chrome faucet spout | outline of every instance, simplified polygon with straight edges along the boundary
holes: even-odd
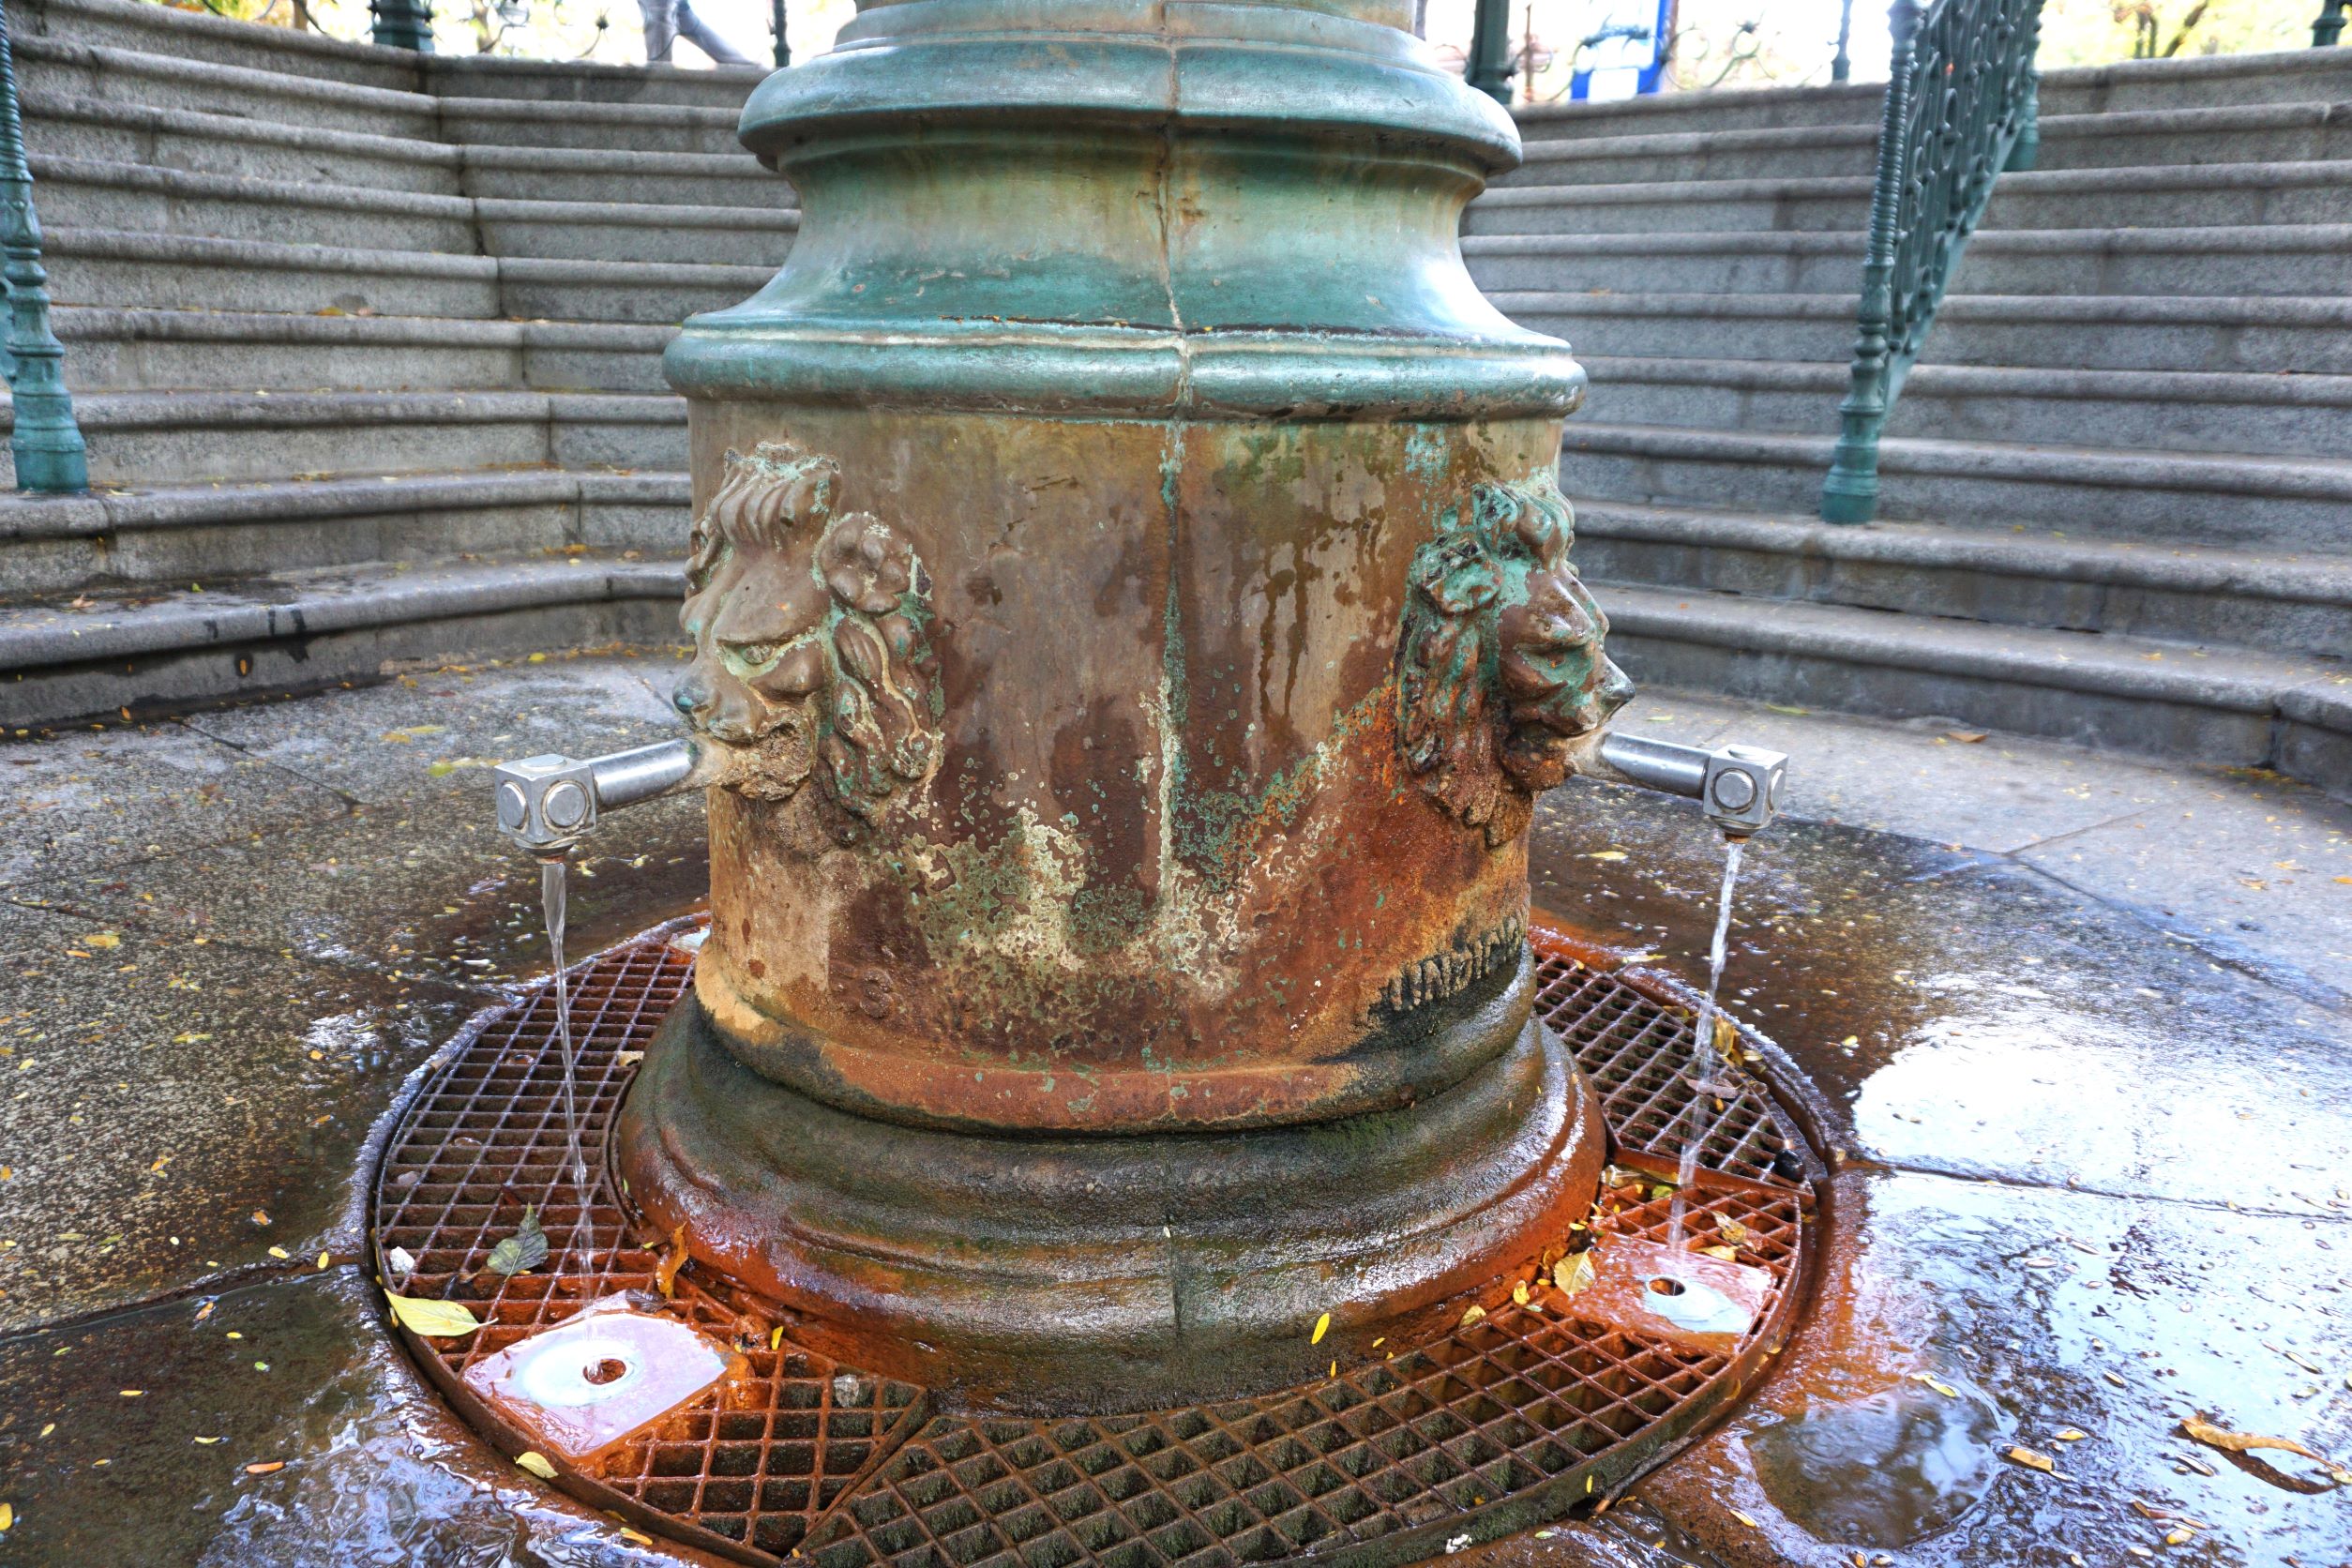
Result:
[[[1610,731],[1590,755],[1600,764],[1596,771],[1647,788],[1698,801],[1707,819],[1729,837],[1746,838],[1768,825],[1777,814],[1788,759],[1784,753],[1735,743],[1710,748]]]
[[[704,783],[711,770],[705,749],[691,739],[678,739],[585,760],[550,753],[499,765],[492,771],[498,826],[520,847],[543,858],[565,855],[593,830],[602,813],[666,795]]]

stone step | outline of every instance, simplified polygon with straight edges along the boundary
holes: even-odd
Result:
[[[630,561],[595,555],[399,567],[380,565],[165,596],[82,596],[88,608],[41,602],[0,609],[0,673],[13,727],[48,725],[129,708],[136,716],[315,688],[394,673],[402,664],[475,658],[611,641],[674,642],[682,580],[676,561]]]
[[[740,110],[645,103],[571,103],[559,114],[550,114],[543,102],[458,96],[438,101],[440,133],[450,142],[480,145],[613,149],[747,157],[736,136]]]
[[[2352,294],[2352,223],[2301,225],[1981,232],[1972,239],[1952,283],[1956,294],[2025,295],[2333,295]],[[1859,286],[1863,240],[1858,233],[1699,233],[1647,234],[1466,235],[1461,248],[1481,288],[1501,294],[1527,291],[1700,294],[1852,294]]]
[[[740,149],[719,154],[471,144],[383,136],[29,91],[23,100],[27,137],[45,158],[89,159],[261,180],[454,195],[778,209],[792,205],[791,188]]]
[[[2352,153],[2352,103],[2304,102],[2043,116],[2038,171],[2076,169],[2336,159]],[[1524,165],[1495,179],[1496,188],[1784,177],[1869,176],[1874,171],[1877,127],[1858,120],[1848,124],[1710,132],[1673,132],[1529,142]]]
[[[36,41],[60,38],[208,65],[290,75],[330,83],[416,91],[442,97],[482,97],[536,101],[686,106],[736,112],[768,69],[761,67],[645,70],[642,67],[472,55],[428,54],[337,42],[288,27],[265,26],[128,0],[30,0],[11,12],[12,32]],[[759,37],[737,40],[748,52],[760,46]]]
[[[380,190],[312,182],[272,181],[155,168],[124,162],[44,157],[33,160],[43,220],[60,226],[281,242],[294,235],[359,247],[465,254],[480,250],[500,257],[778,265],[798,222],[795,212],[626,203],[543,201]]]
[[[44,250],[55,300],[63,303],[182,310],[192,298],[225,312],[334,312],[458,318],[506,317],[559,321],[676,324],[693,312],[740,304],[772,277],[772,267],[508,258],[61,228],[46,231]]]
[[[739,114],[752,89],[773,72],[767,66],[648,68],[640,65],[435,54],[421,60],[426,90],[444,99],[473,98],[560,104],[684,107]],[[762,41],[747,37],[740,41],[747,53]]]
[[[1960,366],[1923,362],[1907,378],[1888,427],[1888,434],[1961,441],[2239,454],[2344,456],[2352,426],[2352,376],[2069,369]],[[1836,407],[1850,384],[1847,364],[1698,358],[1621,358],[1583,355],[1591,384],[1586,407],[1592,418],[1609,424],[1813,434],[1836,430]]]
[[[492,390],[456,392],[103,392],[75,399],[93,484],[132,486],[200,479],[237,482],[301,475],[372,475],[550,464],[572,468],[682,470],[686,464],[685,403],[673,396]],[[13,483],[13,460],[0,461],[0,482]],[[12,429],[12,409],[0,411],[0,425]]]
[[[2174,453],[1888,437],[1880,448],[1881,517],[1893,520],[1970,520],[1980,525],[2053,526],[2083,538],[2153,541],[2285,552],[2352,553],[2352,459]],[[1798,515],[1814,513],[1831,460],[1833,430],[1816,435],[1606,425],[1578,418],[1568,422],[1561,462],[1562,486],[1582,493],[1653,505],[1696,504]]]
[[[2323,224],[2341,221],[2352,209],[2352,164],[2326,162],[2176,165],[2011,173],[2000,177],[1983,220],[1985,232]],[[1476,235],[1825,231],[1861,233],[1867,227],[1872,183],[1866,174],[1835,177],[1774,177],[1607,185],[1523,185],[1489,191],[1473,203],[1465,215],[1464,234]]]
[[[51,98],[83,98],[170,111],[184,109],[280,125],[299,125],[369,134],[430,139],[436,130],[436,99],[421,91],[377,87],[213,62],[169,53],[147,53],[53,37],[13,39],[21,89]]]
[[[455,390],[493,387],[666,394],[659,354],[675,331],[668,325],[563,321],[520,321],[62,307],[53,311],[53,327],[67,348],[67,382],[76,393],[235,387],[286,391]]]
[[[1590,579],[1660,588],[1832,604],[2007,625],[2341,658],[2352,648],[2352,558],[2074,539],[2060,534],[1937,524],[1831,525],[1811,517],[1655,506],[1576,496],[1576,563]]]
[[[14,41],[56,39],[167,55],[191,62],[285,73],[331,83],[420,92],[422,82],[415,53],[336,40],[299,28],[258,25],[200,10],[182,10],[129,0],[20,0],[8,13]]]
[[[2344,776],[2316,776],[2352,738],[2352,674],[2341,662],[2092,634],[1995,626],[1941,617],[1603,582],[1594,589],[1610,621],[1611,654],[1637,683],[1706,690],[1788,704],[1888,716],[1935,716],[1976,727],[2039,735],[2127,752],[2234,766],[2276,768],[2344,790]]]
[[[2039,110],[2043,117],[2254,104],[2352,101],[2352,52],[2299,49],[2279,53],[2118,63],[2110,66],[2043,71],[2039,79]],[[1765,128],[1878,124],[1883,104],[1883,83],[1840,86],[1806,86],[1705,93],[1666,94],[1612,102],[1544,105],[1515,111],[1525,143],[1647,134],[1711,134]]]
[[[380,562],[414,565],[589,548],[664,558],[683,557],[690,520],[686,473],[597,474],[533,468],[501,471],[98,490],[78,497],[0,497],[0,575],[14,598],[136,587],[179,590],[309,570],[351,568]]]
[[[1928,342],[1928,362],[1945,365],[2352,374],[2352,298],[1954,294],[1944,299]],[[1624,357],[1701,356],[1750,360],[1840,361],[1851,354],[1856,331],[1856,298],[1832,294],[1702,294],[1515,292],[1488,296],[1517,324],[1569,339],[1582,354]]]

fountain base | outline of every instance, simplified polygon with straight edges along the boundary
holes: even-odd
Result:
[[[1552,1041],[1596,1094],[1614,1168],[1568,1245],[1591,1245],[1598,1267],[1500,1268],[1473,1293],[1479,1308],[1366,1342],[1310,1341],[1316,1308],[1291,1326],[1297,1347],[1315,1361],[1288,1387],[1233,1398],[1162,1401],[1124,1390],[1078,1415],[1005,1411],[831,1351],[827,1326],[664,1244],[606,1171],[626,1094],[671,1048],[655,1043],[690,989],[691,956],[666,927],[579,965],[570,994],[592,1190],[574,1186],[566,1155],[553,988],[544,988],[458,1041],[387,1138],[370,1221],[375,1267],[397,1293],[466,1304],[482,1327],[431,1339],[398,1330],[420,1367],[481,1434],[509,1456],[541,1445],[473,1392],[468,1370],[616,1295],[677,1319],[743,1356],[743,1372],[592,1461],[554,1461],[555,1485],[597,1510],[727,1560],[771,1565],[790,1556],[822,1568],[1193,1568],[1308,1558],[1326,1568],[1389,1568],[1527,1528],[1617,1495],[1761,1379],[1802,1308],[1818,1239],[1811,1183],[1821,1168],[1795,1122],[1752,1071],[1726,1063],[1686,1204],[1690,1229],[1758,1275],[1755,1317],[1742,1334],[1692,1334],[1647,1310],[1622,1282],[1666,1236],[1679,1123],[1688,1107],[1689,997],[1662,976],[1621,970],[1553,933],[1533,931],[1535,1011]],[[538,1208],[552,1249],[544,1265],[507,1277],[487,1270],[490,1249],[516,1229],[526,1204]]]
[[[1559,1041],[1530,1018],[1504,1052],[1444,1093],[1402,1109],[1331,1122],[1217,1133],[1114,1137],[1014,1138],[900,1125],[850,1113],[802,1095],[742,1066],[691,993],[657,1033],[616,1125],[614,1167],[650,1233],[678,1233],[697,1261],[803,1316],[797,1336],[838,1358],[988,1408],[1057,1413],[1257,1394],[1298,1383],[1338,1359],[1455,1320],[1505,1274],[1536,1270],[1591,1205],[1604,1159],[1599,1105]]]

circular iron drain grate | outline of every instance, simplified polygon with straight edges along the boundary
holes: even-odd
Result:
[[[1730,1063],[1693,1085],[1688,1001],[1667,981],[1590,967],[1566,939],[1537,928],[1538,1012],[1563,1037],[1602,1099],[1616,1168],[1592,1218],[1603,1275],[1569,1293],[1548,1277],[1440,1335],[1275,1395],[1176,1410],[1053,1419],[957,1412],[917,1386],[868,1375],[794,1343],[773,1311],[690,1264],[671,1278],[671,1312],[740,1350],[747,1369],[584,1470],[562,1470],[557,1485],[640,1528],[752,1564],[794,1555],[824,1568],[1201,1568],[1304,1557],[1351,1564],[1399,1563],[1524,1528],[1615,1491],[1679,1446],[1756,1379],[1794,1319],[1815,1232],[1809,1155],[1791,1121],[1749,1071]],[[380,1271],[397,1247],[414,1259],[401,1293],[466,1302],[484,1327],[456,1339],[400,1334],[432,1381],[507,1455],[533,1443],[469,1389],[466,1369],[605,1296],[665,1284],[662,1254],[637,1239],[608,1181],[583,1196],[568,1178],[553,988],[547,987],[460,1039],[389,1138],[378,1178],[373,1230]],[[655,1029],[688,984],[692,960],[672,926],[597,956],[573,972],[571,1004],[583,1138],[591,1171],[603,1171],[603,1134]],[[1702,1091],[1718,1096],[1685,1223],[1755,1287],[1753,1324],[1738,1335],[1680,1331],[1645,1306],[1636,1259],[1666,1238],[1676,1123]],[[543,1266],[509,1277],[485,1271],[491,1246],[514,1231],[525,1205],[537,1207],[552,1250]]]

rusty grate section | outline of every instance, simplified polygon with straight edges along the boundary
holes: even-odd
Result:
[[[464,1339],[412,1340],[440,1384],[480,1425],[500,1425],[460,1381],[471,1364],[567,1317],[591,1301],[625,1290],[656,1293],[657,1253],[632,1243],[624,1214],[602,1185],[585,1210],[568,1171],[552,988],[490,1023],[434,1080],[388,1145],[380,1183],[376,1231],[383,1258],[400,1247],[416,1259],[403,1293],[465,1302],[486,1327]],[[772,1322],[737,1309],[688,1274],[675,1282],[676,1303],[691,1324],[734,1344],[752,1373],[604,1460],[591,1481],[632,1516],[777,1558],[790,1552],[879,1451],[921,1395],[914,1386],[861,1375],[792,1342],[771,1343]],[[620,947],[575,975],[572,1001],[583,1153],[593,1180],[604,1170],[603,1134],[647,1042],[689,979],[690,957],[661,940]],[[526,1204],[539,1209],[551,1246],[548,1266],[509,1278],[482,1271],[492,1245],[515,1230]]]
[[[1710,1414],[1736,1357],[1698,1352],[1578,1319],[1575,1300],[1546,1286],[1443,1337],[1275,1396],[1133,1415],[1041,1420],[949,1415],[933,1419],[821,1527],[802,1551],[822,1568],[1075,1568],[1093,1561],[1126,1568],[1192,1568],[1279,1560],[1395,1541],[1393,1558],[1433,1551],[1483,1510],[1515,1500],[1573,1504],[1602,1460],[1660,1446]],[[1709,1189],[1695,1214],[1740,1220],[1783,1294],[1800,1244],[1801,1207],[1795,1193]],[[1664,1238],[1668,1204],[1662,1199],[1603,1215],[1602,1234]]]
[[[1051,1420],[946,1412],[920,1389],[845,1367],[793,1341],[774,1315],[690,1266],[677,1276],[671,1310],[740,1350],[750,1370],[560,1485],[638,1525],[749,1563],[805,1557],[821,1568],[1199,1568],[1301,1558],[1384,1564],[1437,1554],[1462,1532],[1488,1538],[1617,1488],[1753,1381],[1790,1316],[1809,1224],[1804,1191],[1771,1170],[1787,1132],[1762,1088],[1741,1077],[1708,1138],[1691,1204],[1694,1229],[1738,1221],[1741,1261],[1769,1270],[1773,1289],[1754,1332],[1725,1350],[1703,1351],[1578,1316],[1577,1302],[1545,1284],[1449,1333],[1275,1395],[1179,1410]],[[582,1196],[566,1171],[553,991],[542,989],[461,1043],[389,1140],[379,1180],[374,1229],[382,1259],[398,1247],[415,1259],[403,1293],[464,1301],[487,1325],[463,1340],[406,1338],[429,1376],[509,1455],[530,1444],[462,1383],[465,1368],[609,1293],[655,1290],[659,1255],[637,1243],[603,1178],[603,1133],[652,1033],[690,979],[691,957],[658,933],[604,954],[576,971],[572,1002],[585,1155],[598,1191]],[[1619,1150],[1667,1161],[1690,1096],[1688,1016],[1621,978],[1582,966],[1537,931],[1539,1008],[1595,1082]],[[1644,1183],[1606,1194],[1593,1217],[1601,1238],[1665,1239],[1669,1204]],[[491,1245],[513,1231],[526,1204],[540,1209],[552,1249],[546,1267],[508,1278],[483,1270]]]
[[[1591,969],[1542,939],[1535,931],[1537,1012],[1560,1033],[1602,1100],[1606,1120],[1619,1147],[1677,1160],[1689,1129],[1691,1110],[1700,1097],[1693,1087],[1695,1018],[1688,1009],[1668,1008],[1614,974]],[[1761,1087],[1745,1073],[1735,1073],[1740,1092],[1699,1107],[1712,1120],[1700,1149],[1701,1168],[1765,1182],[1786,1180],[1786,1160],[1776,1168],[1775,1157],[1798,1143]]]

